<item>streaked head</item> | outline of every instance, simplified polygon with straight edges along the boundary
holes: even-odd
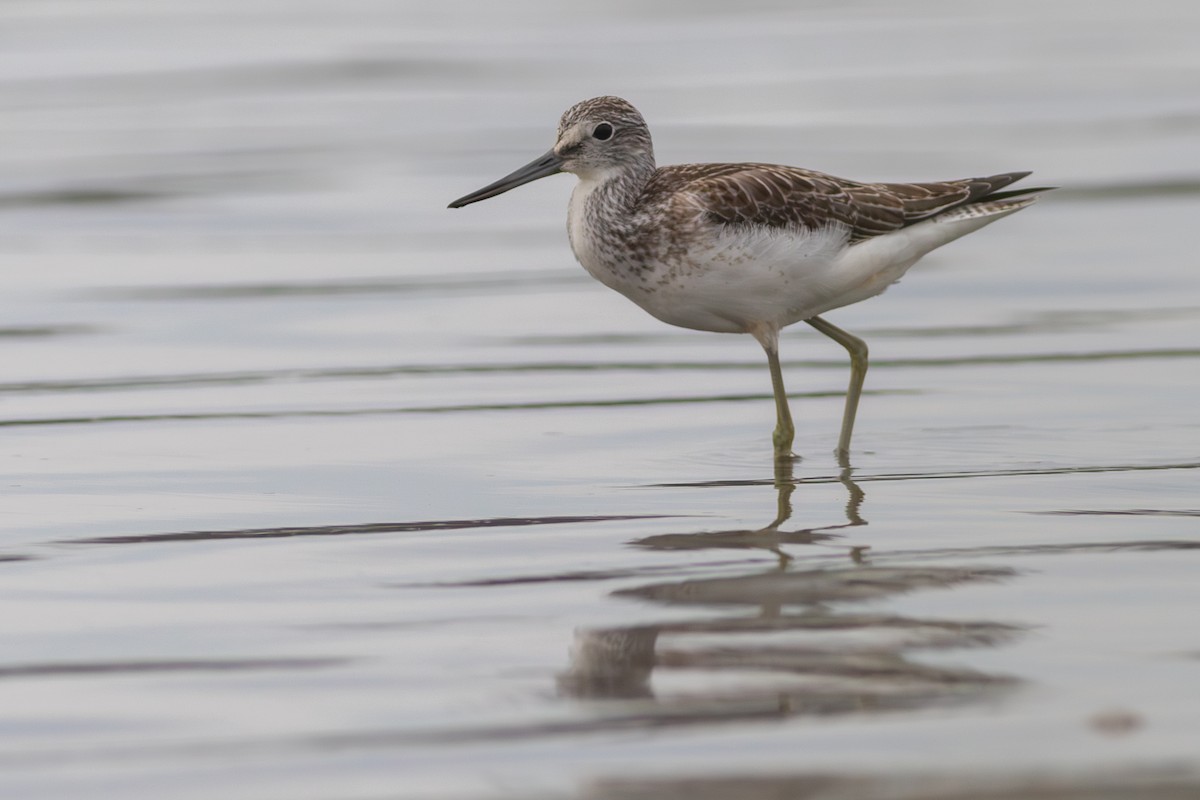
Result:
[[[653,169],[654,159],[650,133],[642,116],[630,103],[618,97],[603,96],[578,103],[566,111],[561,118],[553,151],[562,161],[561,170],[588,179],[601,179],[605,173],[623,170],[632,165],[648,165]]]
[[[580,102],[568,109],[561,117],[554,147],[543,156],[494,183],[451,203],[449,207],[456,208],[495,196],[529,182],[560,172],[570,172],[585,180],[601,180],[628,170],[654,170],[654,157],[650,133],[640,113],[628,101],[612,96],[603,96]]]

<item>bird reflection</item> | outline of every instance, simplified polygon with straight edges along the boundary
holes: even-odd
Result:
[[[834,531],[868,524],[860,512],[866,494],[852,478],[852,468],[844,456],[840,461],[838,479],[847,490],[847,499],[844,509],[845,521],[784,531],[780,528],[793,516],[792,498],[797,486],[793,459],[776,459],[774,466],[774,485],[776,492],[776,513],[774,519],[764,527],[756,529],[740,529],[679,534],[662,534],[634,540],[631,544],[642,547],[661,550],[719,549],[765,549],[775,554],[780,560],[780,568],[784,567],[793,558],[782,548],[787,545],[808,545],[833,542],[840,537]],[[866,548],[853,547],[848,550],[849,557],[861,563]]]
[[[931,619],[844,609],[845,604],[880,600],[911,591],[1006,579],[1014,574],[1010,569],[944,566],[880,566],[864,562],[863,549],[838,545],[842,530],[867,524],[860,511],[866,497],[844,463],[839,478],[847,493],[843,520],[821,525],[783,529],[793,515],[792,498],[797,486],[790,461],[775,465],[775,518],[761,529],[655,535],[634,541],[635,546],[666,550],[709,548],[752,548],[773,551],[780,562],[765,570],[647,584],[615,591],[612,596],[636,599],[651,605],[695,608],[699,614],[682,621],[577,631],[569,667],[558,679],[560,693],[573,698],[634,700],[644,704],[645,724],[681,724],[804,714],[841,714],[917,708],[978,698],[1014,684],[1012,679],[964,668],[932,665],[908,658],[911,651],[1000,644],[1022,628],[992,621]],[[781,548],[794,545],[842,548],[848,558],[821,559],[822,567],[801,569]]]

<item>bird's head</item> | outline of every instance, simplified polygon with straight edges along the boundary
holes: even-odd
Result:
[[[532,181],[560,172],[570,172],[587,181],[602,181],[628,170],[654,168],[654,158],[650,133],[640,113],[627,101],[611,95],[581,101],[562,114],[553,148],[541,157],[490,185],[452,202],[449,207],[457,208],[495,196]]]

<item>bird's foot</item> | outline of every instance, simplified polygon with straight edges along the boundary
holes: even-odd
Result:
[[[792,451],[793,435],[789,434],[781,436],[780,432],[776,431],[773,437],[774,453],[775,459],[777,463],[785,463],[797,461],[801,458]]]

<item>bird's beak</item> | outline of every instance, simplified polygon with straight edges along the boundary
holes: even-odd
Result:
[[[477,191],[460,198],[449,204],[448,208],[457,208],[496,196],[519,186],[561,171],[562,159],[552,150],[544,155],[495,182]]]

